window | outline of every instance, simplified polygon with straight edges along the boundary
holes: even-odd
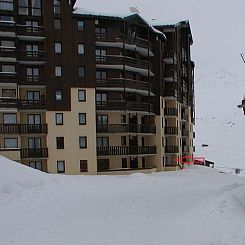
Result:
[[[56,137],[56,145],[57,149],[64,149],[64,137]]]
[[[84,90],[78,90],[78,98],[79,102],[83,102],[86,101],[86,91]]]
[[[41,147],[41,138],[28,138],[28,148],[35,149],[40,149]]]
[[[15,65],[2,65],[1,68],[2,68],[2,72],[11,73],[15,73]]]
[[[39,114],[31,114],[27,115],[27,118],[28,124],[37,125],[41,124],[41,115]]]
[[[26,53],[28,57],[38,57],[39,53],[38,54],[39,46],[35,44],[27,44],[26,47]]]
[[[107,73],[106,71],[98,71],[97,69],[96,74],[96,83],[106,83]]]
[[[41,0],[32,0],[32,15],[35,16],[41,16]]]
[[[54,29],[56,30],[60,30],[61,28],[61,19],[54,19]]]
[[[5,23],[3,24],[10,26],[8,25],[13,26],[14,26],[14,17],[13,16],[1,15],[0,17],[0,21],[3,21]]]
[[[18,11],[19,15],[28,15],[28,0],[18,0]]]
[[[86,113],[79,113],[79,125],[86,125]]]
[[[80,137],[79,138],[79,144],[80,148],[87,148],[87,137],[86,136],[82,136]]]
[[[65,161],[61,160],[63,161],[57,161],[57,172],[60,173],[64,173],[65,171]]]
[[[87,160],[80,160],[80,172],[88,172],[88,167]]]
[[[59,0],[55,0],[53,1],[54,5],[54,14],[60,14],[61,12],[61,1]]]
[[[35,67],[36,68],[31,67],[27,67],[26,70],[27,81],[32,81],[30,82],[38,81],[39,79],[39,68]]]
[[[108,115],[97,115],[97,124],[108,124]]]
[[[56,113],[55,116],[56,125],[63,125],[63,113]]]
[[[126,136],[121,136],[121,146],[126,146],[127,144],[127,140]]]
[[[77,25],[79,31],[84,31],[85,27],[85,22],[82,20],[78,20]]]
[[[27,91],[27,100],[30,101],[39,101],[40,99],[40,92],[38,91]]]
[[[126,115],[121,115],[121,124],[126,124]]]
[[[107,94],[105,93],[96,93],[96,102],[106,102],[107,100]]]
[[[123,158],[122,161],[122,168],[127,168],[127,158]]]
[[[109,169],[110,168],[109,163],[109,159],[98,159],[97,162],[97,170],[100,171],[104,171]]]
[[[108,147],[109,145],[109,138],[107,137],[97,137],[97,147]]]
[[[18,139],[16,138],[4,138],[4,148],[18,148]]]
[[[62,67],[60,66],[55,66],[55,76],[57,77],[61,77],[62,75]]]
[[[15,42],[14,41],[6,40],[1,40],[1,45],[0,46],[4,47],[13,48],[15,47]]]
[[[78,54],[82,54],[81,55],[85,54],[85,45],[80,43],[79,45],[78,43]]]
[[[16,98],[16,90],[14,89],[2,89],[2,97],[9,98]]]
[[[30,162],[29,163],[29,167],[42,171],[43,170],[42,163],[41,161],[32,161]]]
[[[13,1],[14,0],[0,0],[0,10],[4,10],[13,11],[14,10]]]
[[[98,61],[102,62],[103,60],[103,62],[107,60],[106,59],[107,51],[104,49],[96,49],[96,61]]]
[[[95,28],[96,38],[101,39],[105,39],[106,37],[106,28],[101,27],[97,27]]]
[[[14,113],[4,113],[3,116],[3,124],[16,124],[17,122],[17,115]]]
[[[80,66],[78,69],[78,76],[81,78],[85,77],[85,67],[84,66]]]
[[[63,99],[63,95],[62,90],[56,90],[56,101],[62,101]]]
[[[55,42],[55,53],[62,53],[62,44],[59,42]]]

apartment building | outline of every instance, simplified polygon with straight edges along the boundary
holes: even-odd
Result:
[[[193,128],[195,115],[194,94],[194,63],[191,59],[192,34],[188,21],[153,26],[137,14],[122,16],[96,14],[74,8],[76,0],[0,0],[0,154],[28,166],[50,173],[81,174],[120,174],[136,172],[151,172],[180,169],[184,167],[175,160],[181,157],[193,155]]]

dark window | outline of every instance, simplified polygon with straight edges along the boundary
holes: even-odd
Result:
[[[62,101],[63,99],[63,94],[62,90],[56,90],[56,101]]]
[[[29,162],[29,167],[40,170],[41,172],[43,169],[42,162],[40,161],[33,161]]]
[[[85,29],[85,22],[82,20],[78,20],[77,25],[78,30],[80,31],[84,31]]]
[[[41,16],[41,0],[32,0],[32,15],[35,16]]]
[[[106,83],[107,73],[106,71],[96,71],[96,83]]]
[[[121,124],[126,124],[126,115],[121,115]]]
[[[63,113],[56,113],[55,115],[56,125],[63,125]]]
[[[56,145],[57,149],[64,149],[64,137],[56,137]]]
[[[97,27],[95,28],[96,38],[101,39],[105,39],[106,37],[106,28],[101,27]]]
[[[55,42],[55,53],[60,54],[58,53],[62,53],[62,43],[58,42]]]
[[[78,90],[78,98],[79,102],[83,102],[86,101],[86,91],[84,90]]]
[[[107,100],[107,94],[105,93],[96,93],[96,102],[106,102]]]
[[[30,101],[39,101],[40,99],[40,91],[27,91],[27,100]]]
[[[16,124],[17,122],[17,117],[16,113],[4,113],[3,116],[3,124]]]
[[[14,9],[13,0],[0,0],[0,10],[4,10],[13,11]]]
[[[122,168],[127,168],[127,158],[123,158],[122,161]]]
[[[109,145],[109,137],[97,137],[97,147],[108,147]]]
[[[84,55],[85,53],[85,45],[83,43],[79,43],[78,46],[78,54]]]
[[[33,149],[38,149],[42,148],[41,145],[41,138],[28,138],[28,148]]]
[[[87,160],[80,160],[80,172],[88,172],[88,167]]]
[[[79,139],[79,144],[80,148],[87,148],[87,137],[85,136],[80,136]]]
[[[18,11],[19,15],[28,15],[28,0],[18,0]]]
[[[79,125],[86,125],[86,113],[79,113]]]
[[[54,5],[54,14],[60,14],[61,12],[61,1],[59,0],[55,0],[53,1]]]
[[[65,161],[61,160],[63,161],[57,161],[57,172],[60,173],[64,173],[65,171]]]
[[[2,89],[2,97],[15,98],[16,98],[16,89]]]
[[[96,61],[103,62],[107,61],[106,60],[107,51],[104,49],[96,49]]]
[[[78,76],[81,78],[85,77],[85,67],[84,66],[80,66],[79,68],[78,66]]]
[[[27,81],[33,82],[38,81],[39,81],[39,68],[35,67],[36,68],[32,67],[27,67],[26,70]]]
[[[104,171],[109,169],[110,168],[109,163],[109,159],[98,159],[97,162],[97,170],[100,171]]]
[[[62,75],[62,67],[60,66],[55,66],[55,76],[57,77],[61,77]]]
[[[61,19],[54,19],[54,29],[59,30],[61,29]]]
[[[126,136],[121,136],[121,144],[122,146],[126,146],[127,144],[127,140]]]
[[[16,138],[4,138],[4,148],[18,148],[18,139]]]
[[[108,115],[97,115],[97,124],[108,124]]]
[[[41,124],[41,115],[39,114],[29,114],[27,117],[28,124],[32,124],[37,125]]]

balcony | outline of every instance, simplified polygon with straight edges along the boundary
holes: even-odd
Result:
[[[18,52],[18,59],[20,64],[31,64],[40,65],[45,63],[46,61],[46,55],[45,51],[40,51],[42,50],[36,51],[32,51],[22,50]]]
[[[124,91],[124,89],[128,92],[135,92],[136,90],[140,92],[145,95],[148,95],[150,92],[150,95],[154,95],[152,83],[148,83],[150,82],[136,80],[119,78],[106,78],[108,79],[101,80],[97,80],[96,83],[96,88],[103,88],[120,91]]]
[[[16,83],[17,81],[16,77],[16,73],[14,72],[0,72],[0,83]]]
[[[181,116],[182,120],[187,121],[188,121],[189,116],[187,115],[189,114],[182,114]]]
[[[47,134],[47,124],[0,124],[0,134]]]
[[[164,80],[168,82],[176,82],[177,80],[177,74],[176,69],[172,68],[170,69],[166,69],[165,72],[164,76]]]
[[[137,111],[141,112],[152,113],[154,114],[154,107],[152,104],[144,102],[136,102],[120,101],[114,100],[116,101],[97,101],[96,104],[96,108],[97,110],[114,111]]]
[[[21,157],[22,159],[35,158],[48,158],[48,148],[24,148],[22,149],[21,150]]]
[[[17,25],[17,34],[19,39],[24,40],[40,41],[44,39],[45,39],[44,27],[42,26],[35,26],[21,25]]]
[[[0,21],[0,36],[11,37],[15,37],[16,27],[15,22],[11,21]]]
[[[182,136],[185,137],[189,137],[189,131],[187,130],[182,130]]]
[[[16,59],[16,47],[6,47],[0,46],[0,55],[1,59],[5,58],[5,59],[9,58]]]
[[[172,97],[176,99],[178,97],[178,93],[177,84],[173,82],[166,82],[165,86],[164,95],[166,97]]]
[[[164,58],[164,62],[167,64],[177,64],[177,60],[176,53],[175,54],[174,50],[167,50],[166,52],[165,50]]]
[[[24,77],[19,79],[19,85],[30,86],[46,86],[46,83],[42,77],[38,76],[26,76]]]
[[[0,98],[0,108],[16,108],[17,110],[18,105],[18,101],[17,99],[7,98]]]
[[[156,126],[154,125],[148,125],[140,124],[142,125],[132,124],[97,124],[97,133],[135,133],[152,134],[156,134]]]
[[[176,127],[165,127],[165,131],[164,129],[165,133],[165,135],[173,135],[177,136],[178,134],[178,128]]]
[[[110,146],[106,147],[97,147],[97,155],[100,156],[105,156],[120,155],[124,155],[128,156],[129,155],[155,155],[157,152],[156,146]]]
[[[174,153],[179,153],[179,147],[177,146],[165,146],[165,153],[171,153],[176,154]]]
[[[176,108],[165,108],[164,111],[164,115],[167,116],[174,116],[174,117],[178,116],[178,109]]]
[[[189,153],[190,151],[190,150],[189,146],[182,146],[182,152],[185,153]]]
[[[46,109],[46,101],[42,100],[19,100],[18,104],[18,108],[21,109],[28,109],[26,110],[35,109]]]

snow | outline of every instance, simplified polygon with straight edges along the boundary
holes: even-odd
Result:
[[[1,245],[33,244],[38,245],[48,244],[53,245],[67,244],[72,245],[133,245],[137,244],[146,245],[157,245],[161,244],[174,245],[205,245],[209,244],[222,245],[245,245],[245,221],[245,196],[244,192],[245,182],[244,178],[203,167],[191,167],[182,171],[150,174],[152,175],[136,174],[125,176],[74,176],[48,175],[0,157],[0,229]]]

